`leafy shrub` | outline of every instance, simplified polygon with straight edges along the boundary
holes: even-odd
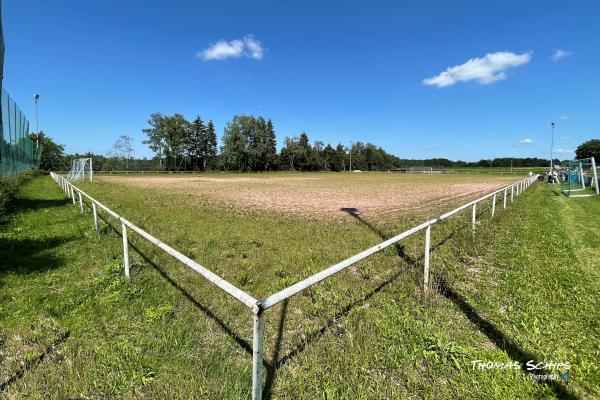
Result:
[[[11,205],[14,201],[18,192],[19,187],[34,177],[40,174],[40,170],[32,170],[19,175],[18,177],[8,176],[0,180],[0,219],[4,217],[8,212]]]

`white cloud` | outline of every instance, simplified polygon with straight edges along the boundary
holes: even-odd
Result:
[[[264,50],[261,45],[260,41],[251,36],[244,37],[244,39],[247,51],[247,55],[251,58],[259,60],[263,58]]]
[[[205,61],[218,60],[224,60],[230,58],[239,58],[243,56],[258,60],[262,59],[264,54],[264,50],[261,45],[260,41],[255,38],[251,35],[248,35],[240,39],[235,39],[230,41],[220,40],[214,43],[207,48],[197,53],[197,58],[201,58]]]
[[[553,151],[557,153],[573,153],[574,151],[572,150],[560,148],[555,149]]]
[[[561,114],[559,117],[560,120],[568,120],[570,117],[570,115],[568,114]]]
[[[525,146],[531,145],[533,144],[533,140],[529,138],[526,138],[519,141],[519,143],[520,145]]]
[[[499,80],[506,79],[506,70],[510,68],[519,66],[528,63],[531,59],[531,52],[521,54],[517,54],[510,52],[496,52],[487,54],[481,58],[472,58],[463,64],[447,68],[447,69],[438,75],[424,80],[423,84],[441,87],[446,87],[451,86],[458,82],[464,82],[473,80],[482,84],[489,84]]]
[[[560,49],[558,49],[553,53],[552,58],[554,61],[557,61],[561,59],[571,55],[572,53],[566,50]]]

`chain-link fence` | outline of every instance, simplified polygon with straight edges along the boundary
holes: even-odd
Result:
[[[0,179],[9,176],[14,176],[38,166],[41,153],[41,146],[32,141],[29,136],[29,121],[13,100],[3,88],[0,101],[1,105],[0,129],[2,133],[0,144]]]

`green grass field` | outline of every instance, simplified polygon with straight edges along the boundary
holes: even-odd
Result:
[[[599,198],[566,199],[551,185],[535,184],[490,223],[489,210],[482,207],[476,236],[470,235],[469,212],[432,229],[432,268],[436,290],[425,297],[420,290],[423,237],[419,235],[378,254],[268,311],[266,320],[265,377],[266,398],[277,398],[592,398],[600,396],[600,372],[596,364],[600,356],[599,266],[600,244]],[[131,234],[133,267],[130,281],[123,277],[119,231],[103,223],[100,236],[95,234],[89,211],[82,215],[49,177],[41,177],[24,187],[9,221],[0,227],[0,382],[2,393],[9,398],[248,398],[250,394],[252,316],[248,310],[163,253]],[[284,208],[244,207],[238,198],[216,198],[210,193],[184,187],[161,188],[104,180],[81,186],[108,206],[257,298],[270,294],[466,200],[459,196],[443,204],[434,198],[428,206],[390,214],[345,212],[323,213],[313,217]],[[524,369],[486,370],[473,369],[473,360],[501,362],[560,361],[572,363],[568,380],[538,382]],[[337,174],[313,174],[326,177],[322,187],[343,188],[356,182],[368,193],[370,175],[352,176]],[[440,182],[427,177],[410,177],[409,187]],[[312,210],[302,195],[293,205]]]

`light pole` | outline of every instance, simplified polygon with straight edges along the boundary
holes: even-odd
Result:
[[[552,174],[553,170],[553,151],[554,137],[555,123],[553,122],[551,122],[551,154],[550,171]]]
[[[352,156],[353,142],[351,141],[350,140],[351,146],[349,150],[350,160],[350,168],[349,172],[352,172]]]
[[[38,94],[34,94],[33,97],[35,103],[36,117],[36,149],[38,148],[39,144],[39,125],[38,106],[40,95]]]

